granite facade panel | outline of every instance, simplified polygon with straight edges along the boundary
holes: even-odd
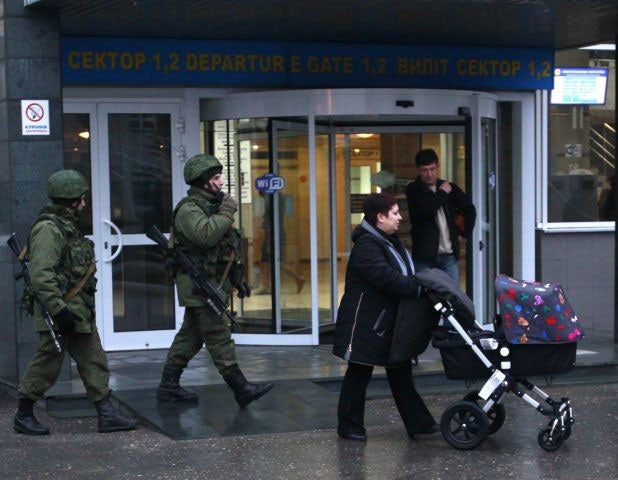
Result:
[[[51,174],[58,170],[63,168],[63,161],[62,142],[49,140],[48,141],[30,142],[26,141],[16,142],[11,142],[10,149],[10,153],[12,162],[13,180],[15,183],[15,195],[21,194],[20,187],[26,187],[25,193],[30,190],[25,184],[30,182],[35,183],[38,188],[41,183],[46,184],[47,180]],[[47,190],[45,186],[43,193]]]
[[[35,59],[24,58],[6,59],[6,86],[8,97],[14,99],[20,98],[31,99],[50,99],[59,98],[61,94],[60,67],[58,59],[34,58]]]
[[[6,58],[53,58],[57,61],[59,54],[59,26],[55,16],[49,16],[37,15],[36,17],[10,16],[5,19],[5,36],[12,40],[6,45]]]
[[[9,117],[8,113],[9,103],[4,99],[0,99],[0,142],[6,142],[9,137],[9,130],[11,130],[8,119]],[[8,156],[6,159],[8,160]]]
[[[0,99],[5,99],[7,96],[7,90],[6,81],[4,81],[6,80],[0,81]],[[6,62],[4,59],[0,60],[0,78],[2,79],[6,79]]]
[[[5,184],[12,181],[12,177],[11,175],[12,171],[9,153],[9,147],[8,142],[4,141],[0,141],[0,183]]]
[[[585,329],[592,334],[611,335],[614,330],[614,293],[615,273],[614,232],[584,233],[565,233],[539,234],[541,269],[537,276],[545,281],[556,281],[561,283],[573,307],[582,320]]]
[[[28,233],[32,223],[37,217],[42,207],[50,202],[45,193],[46,189],[46,182],[20,182],[16,188],[17,192],[13,195],[13,205],[14,207],[13,222],[28,226],[24,229],[19,230],[24,233],[19,233],[20,237],[25,241],[25,237]]]
[[[26,238],[31,224],[48,200],[46,196],[46,181],[50,174],[63,167],[62,137],[62,106],[59,55],[59,37],[58,14],[56,10],[24,9],[23,0],[0,0],[0,204],[4,205],[0,213],[0,235],[5,236],[17,231],[23,243]],[[5,246],[0,246],[0,299],[7,314],[0,318],[0,328],[3,333],[0,339],[0,379],[16,383],[36,350],[37,340],[33,319],[20,311],[18,306],[23,286],[11,283],[16,266],[11,251]],[[21,99],[47,99],[51,103],[48,114],[51,132],[49,136],[21,136]]]

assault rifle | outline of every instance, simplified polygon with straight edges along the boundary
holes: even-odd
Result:
[[[21,271],[15,275],[15,280],[23,279],[26,291],[31,295],[36,303],[40,306],[44,319],[52,340],[58,353],[62,353],[62,348],[59,341],[61,337],[54,329],[54,322],[51,315],[32,287],[32,281],[30,263],[26,255],[22,255],[22,247],[16,233],[12,233],[8,239],[7,244],[15,255],[19,260],[21,265]]]
[[[186,253],[177,248],[169,248],[168,240],[158,228],[154,225],[146,232],[146,236],[160,246],[164,251],[166,255],[172,254],[174,260],[186,274],[190,276],[196,288],[205,300],[208,307],[215,315],[219,317],[224,316],[229,319],[233,326],[236,326],[236,322],[232,316],[227,310],[227,306],[222,297],[223,292],[220,288],[214,285],[206,279],[192,260]]]

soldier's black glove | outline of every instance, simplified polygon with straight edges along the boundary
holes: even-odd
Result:
[[[54,316],[54,320],[61,334],[67,334],[73,332],[76,322],[81,320],[81,318],[67,307],[66,307],[61,310]]]
[[[225,195],[225,193],[221,190],[219,190],[215,195],[215,200],[220,203],[222,202]]]
[[[235,199],[228,194],[225,194],[222,201],[219,209],[220,213],[229,217],[229,218],[233,218],[234,213],[237,211],[238,207]]]
[[[237,296],[241,299],[252,296],[251,295],[251,290],[248,284],[243,280],[240,284],[236,286],[237,292]]]

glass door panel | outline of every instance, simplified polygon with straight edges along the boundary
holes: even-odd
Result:
[[[481,176],[484,180],[484,187],[483,196],[484,200],[483,219],[479,222],[481,229],[481,237],[483,244],[483,254],[485,269],[485,292],[483,310],[483,318],[486,323],[491,322],[496,312],[496,303],[494,282],[498,272],[498,243],[497,227],[498,223],[497,214],[497,194],[496,133],[496,120],[486,118],[482,118],[481,122],[482,138],[481,136],[482,168]]]
[[[158,225],[162,231],[168,232],[171,226],[172,210],[172,192],[171,133],[170,114],[136,114],[108,114],[108,134],[109,180],[111,219],[124,235],[135,234],[142,234],[153,224]]]
[[[244,299],[233,298],[232,307],[236,313],[235,339],[241,343],[269,342],[298,344],[309,342],[312,331],[310,203],[309,178],[309,139],[306,119],[292,122],[261,118],[257,119],[220,120],[206,123],[206,150],[214,153],[225,166],[224,174],[235,178],[229,185],[230,191],[240,191],[240,205],[237,221],[243,240],[243,259],[246,269],[246,278],[252,288],[252,296]],[[332,322],[330,215],[329,160],[329,134],[321,134],[316,136],[318,235],[319,317],[323,323]],[[268,193],[257,189],[256,180],[268,173],[284,177],[285,187],[279,191]],[[290,335],[299,339],[277,340],[275,336]],[[226,139],[228,146],[224,148],[220,139]]]
[[[305,126],[301,131],[275,127],[273,133],[276,155],[274,155],[273,172],[285,179],[285,188],[272,195],[274,217],[276,221],[272,226],[275,237],[275,258],[273,265],[275,269],[275,281],[279,280],[278,285],[280,320],[277,333],[288,332],[311,333],[311,290],[309,269],[311,253],[310,245],[309,198],[309,174],[308,137]]]
[[[172,221],[174,179],[181,165],[174,165],[172,153],[174,149],[176,132],[172,127],[178,115],[176,106],[158,105],[121,106],[106,104],[98,107],[99,133],[101,148],[99,168],[100,182],[106,186],[101,189],[101,215],[103,248],[102,259],[102,286],[105,303],[103,336],[106,350],[168,347],[176,331],[177,308],[172,278],[166,270],[162,253],[144,234],[150,226],[156,225],[164,232],[169,232]]]

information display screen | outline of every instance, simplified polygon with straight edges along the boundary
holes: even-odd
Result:
[[[574,105],[603,105],[605,102],[608,77],[608,68],[554,68],[554,87],[551,93],[551,104]]]

